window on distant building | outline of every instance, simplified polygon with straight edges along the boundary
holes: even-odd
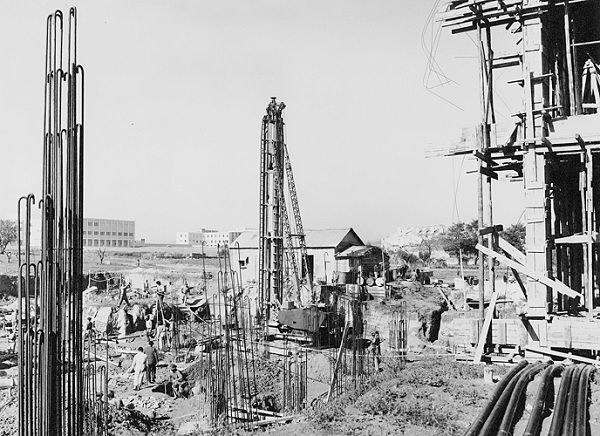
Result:
[[[102,231],[101,230],[100,235],[104,236],[106,234],[104,233],[106,232]]]
[[[98,235],[98,231],[94,231],[94,235],[98,236],[96,235]]]
[[[94,222],[93,225],[97,227],[99,224],[98,222]]]

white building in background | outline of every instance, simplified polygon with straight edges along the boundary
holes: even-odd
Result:
[[[382,245],[384,249],[391,251],[400,248],[411,252],[418,250],[423,241],[437,239],[444,235],[447,228],[443,225],[434,225],[431,226],[399,228],[392,234],[382,239]]]
[[[84,218],[83,223],[83,237],[84,247],[134,247],[135,235],[135,221],[94,218]]]
[[[181,245],[202,245],[203,243],[208,247],[213,247],[230,245],[247,229],[239,230],[223,231],[207,229],[202,228],[200,231],[192,232],[178,232],[176,235],[176,244]]]
[[[201,232],[178,232],[176,235],[176,239],[175,243],[179,245],[201,245],[204,240],[204,234]]]
[[[135,235],[135,221],[95,218],[83,218],[83,246],[87,248],[102,247],[134,247]],[[31,221],[30,235],[31,239],[31,246],[38,248],[42,246],[42,235],[41,212],[34,210],[32,214]],[[24,223],[21,221],[21,236],[24,240]]]
[[[224,231],[216,231],[212,230],[204,233],[205,242],[206,246],[211,247],[223,246],[229,244],[229,231],[222,232]]]

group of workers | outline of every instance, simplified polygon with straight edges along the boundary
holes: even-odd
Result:
[[[152,384],[156,383],[156,367],[159,360],[158,352],[154,346],[154,342],[150,340],[145,347],[138,347],[137,352],[134,356],[132,363],[129,369],[129,373],[133,373],[133,390],[140,390],[145,376],[148,384]],[[188,386],[185,375],[178,369],[176,364],[172,363],[169,368],[169,377],[167,385],[171,387],[172,396],[179,398],[187,395]]]

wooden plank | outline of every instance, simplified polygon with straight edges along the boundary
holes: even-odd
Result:
[[[550,349],[527,345],[525,348],[530,351],[541,354],[559,357],[593,365],[600,366],[600,361],[595,360],[571,354],[572,353],[566,353],[555,351]]]
[[[450,306],[453,310],[457,310],[453,303],[451,302],[443,291],[440,286],[436,286],[436,287],[443,298],[446,302],[448,306],[449,308]]]
[[[503,238],[500,236],[498,239],[498,244],[499,248],[506,252],[514,260],[522,264],[522,265],[526,265],[527,261],[526,260],[526,255],[519,250]]]
[[[558,280],[553,280],[544,276],[528,267],[506,257],[479,244],[475,247],[484,254],[495,259],[511,268],[513,268],[519,272],[526,275],[532,279],[552,288],[558,292],[573,298],[577,298],[581,297],[581,294],[573,290],[563,283]]]
[[[491,158],[491,157],[485,154],[478,150],[474,150],[473,153],[474,156],[488,164],[490,166],[496,166],[499,164]]]
[[[493,225],[495,226],[486,227],[479,230],[479,235],[484,236],[490,234],[496,234],[504,229],[502,225]]]
[[[480,173],[488,177],[498,180],[498,175],[494,171],[489,168],[488,168],[481,166],[479,169]]]
[[[482,328],[480,332],[479,339],[476,351],[474,358],[474,363],[479,363],[483,354],[485,344],[487,340],[487,333],[490,327],[496,303],[498,296],[498,292],[494,291],[492,294],[491,299]],[[483,283],[480,284],[483,286]]]
[[[94,358],[98,361],[112,365],[116,367],[119,367],[119,365],[111,361],[106,359],[106,356],[102,357],[100,357],[95,353],[85,350],[89,360],[90,358],[90,356],[94,356]]]

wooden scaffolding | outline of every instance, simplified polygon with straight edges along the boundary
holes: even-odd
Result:
[[[526,341],[503,334],[502,341],[526,346],[531,350],[554,348],[579,349],[595,353],[600,349],[600,299],[599,198],[598,179],[600,143],[599,83],[600,71],[600,2],[591,0],[457,0],[449,2],[439,16],[442,26],[450,28],[452,33],[475,32],[479,46],[481,105],[481,122],[477,129],[477,137],[474,147],[451,151],[448,155],[473,154],[479,161],[478,196],[480,234],[478,248],[487,259],[493,259],[511,268],[526,297],[527,305],[526,314],[514,322],[520,326],[514,332],[525,331]],[[501,227],[492,221],[492,185],[501,175],[522,180],[525,200],[526,252],[521,253],[497,235]],[[522,73],[520,78],[508,82],[523,89],[522,110],[514,115],[515,127],[504,139],[496,134],[494,94],[494,72],[501,68],[518,68]],[[494,326],[495,274],[493,261],[488,261],[488,272],[484,271],[484,262],[480,262],[480,338],[475,360],[480,358],[492,341],[488,331]],[[492,35],[496,38],[509,37],[516,41],[514,53],[500,56],[495,54]],[[484,313],[483,283],[487,279],[492,285],[492,296],[488,311]]]

